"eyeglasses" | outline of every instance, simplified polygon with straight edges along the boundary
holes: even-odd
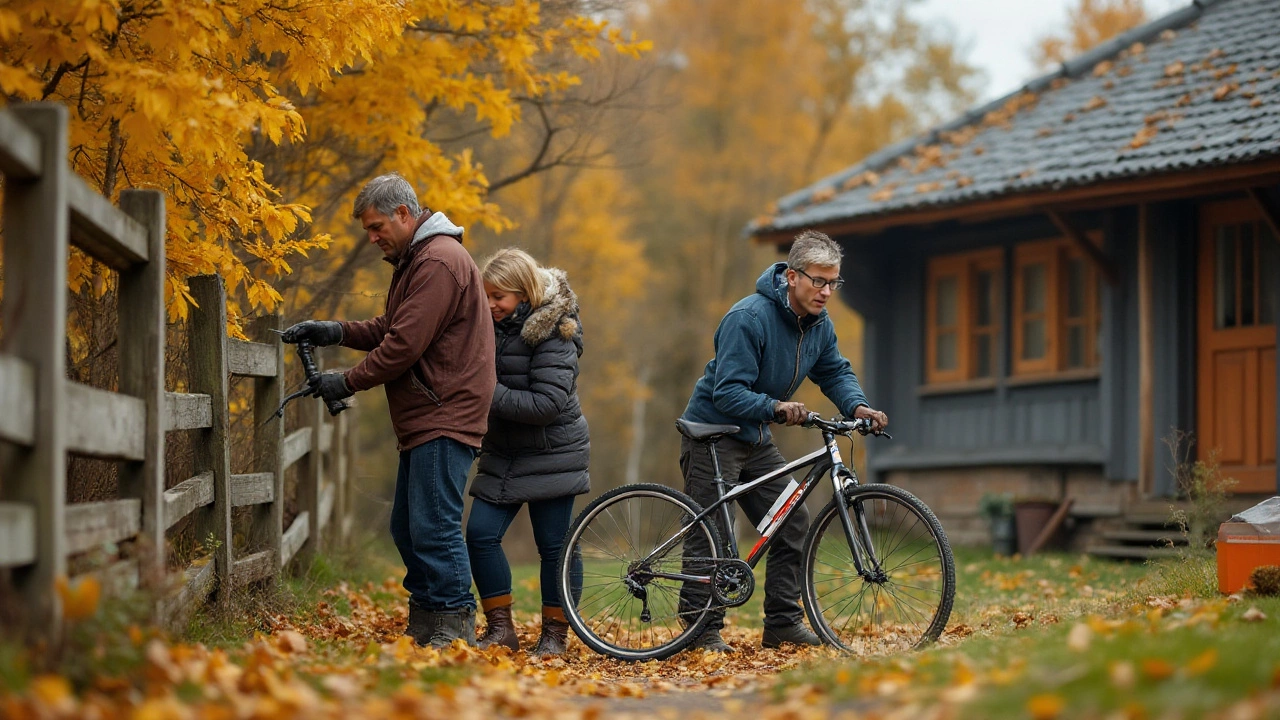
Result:
[[[829,280],[825,278],[815,278],[802,270],[796,269],[797,272],[809,279],[815,288],[820,289],[830,286],[832,290],[839,290],[845,283],[844,279],[839,277],[833,280]]]

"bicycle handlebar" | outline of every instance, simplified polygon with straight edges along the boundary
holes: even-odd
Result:
[[[805,421],[801,424],[803,427],[816,428],[839,434],[844,434],[856,432],[862,435],[872,435],[893,439],[890,434],[882,430],[876,430],[872,428],[870,420],[862,417],[851,421],[847,420],[824,420],[817,412],[810,412]]]

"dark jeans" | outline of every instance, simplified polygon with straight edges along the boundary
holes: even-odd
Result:
[[[473,503],[466,529],[466,543],[476,586],[482,600],[512,594],[512,580],[510,567],[501,545],[505,533],[523,504],[495,504],[476,498]],[[543,607],[563,607],[558,584],[558,565],[564,539],[572,519],[575,497],[571,495],[528,503],[529,514],[540,559],[540,583]],[[581,560],[577,559],[576,576],[581,576]]]
[[[766,627],[786,627],[802,622],[803,610],[799,604],[803,541],[807,532],[809,517],[807,509],[802,505],[794,510],[786,525],[778,529],[766,560],[766,569],[764,609]],[[727,437],[717,443],[717,454],[724,479],[728,485],[746,484],[787,464],[773,443],[756,447]],[[680,463],[685,479],[685,492],[705,509],[718,499],[714,483],[714,470],[707,445],[682,438]],[[735,500],[752,522],[757,526],[790,481],[790,476],[782,476]],[[709,590],[704,584],[686,583],[681,590],[681,611],[686,612],[706,605]],[[707,556],[707,550],[700,534],[690,533],[685,542],[685,556]],[[727,545],[732,528],[724,527],[723,514],[717,512],[711,515],[723,544]],[[712,608],[708,629],[723,629],[724,609]],[[728,552],[722,549],[721,557]]]
[[[416,605],[433,612],[477,607],[471,592],[470,567],[462,532],[463,492],[477,450],[450,438],[439,438],[401,452],[390,526],[393,539],[406,566],[404,585]]]

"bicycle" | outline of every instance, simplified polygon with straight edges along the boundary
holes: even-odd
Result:
[[[683,435],[706,446],[712,457],[718,500],[705,508],[683,493],[661,484],[630,484],[611,490],[588,505],[571,524],[560,560],[558,578],[568,621],[577,636],[592,650],[626,661],[662,660],[683,650],[700,635],[713,608],[740,606],[748,601],[756,588],[753,571],[782,527],[828,473],[832,481],[833,499],[813,518],[803,546],[802,600],[813,630],[828,644],[858,655],[913,649],[938,639],[950,615],[955,593],[955,563],[944,530],[932,511],[908,491],[886,484],[860,484],[854,470],[844,464],[835,437],[886,433],[874,431],[868,420],[826,420],[811,412],[802,426],[821,430],[825,446],[764,476],[726,490],[716,453],[716,443],[739,427],[676,421]],[[793,479],[758,526],[761,536],[744,561],[739,556],[736,538],[721,539],[711,516],[720,512],[725,527],[732,528],[732,501],[771,481],[806,467],[810,469],[801,484]],[[704,600],[681,608],[681,589],[686,582],[707,586]],[[688,556],[685,542],[695,533],[711,557]]]

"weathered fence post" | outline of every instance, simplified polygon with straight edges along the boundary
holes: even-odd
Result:
[[[346,542],[348,529],[346,521],[347,513],[347,436],[350,427],[349,414],[354,410],[348,409],[334,419],[334,430],[331,449],[333,491],[335,495],[333,514],[330,520],[330,527],[334,544],[341,546]]]
[[[313,400],[305,403],[303,407],[303,419],[311,429],[311,442],[309,451],[303,460],[303,465],[299,470],[297,481],[297,499],[299,512],[308,512],[308,538],[299,552],[300,563],[299,567],[305,571],[315,553],[320,549],[322,527],[320,513],[320,502],[324,471],[323,456],[321,451],[324,426],[325,404],[319,400]],[[322,362],[318,356],[316,360],[318,366],[322,367]]]
[[[146,585],[154,586],[162,579],[165,568],[164,468],[165,402],[165,198],[161,192],[149,190],[125,190],[120,195],[120,208],[146,229],[148,261],[120,273],[118,305],[119,389],[121,393],[142,398],[146,406],[144,449],[145,457],[142,462],[121,462],[119,469],[119,493],[122,498],[138,498],[142,501],[141,536],[146,539],[138,573]]]
[[[226,296],[221,277],[217,275],[204,275],[189,279],[190,292],[199,307],[191,313],[189,337],[189,358],[190,378],[193,392],[207,394],[210,398],[212,424],[195,445],[196,473],[211,471],[213,475],[214,500],[211,508],[201,512],[208,519],[201,529],[201,541],[211,532],[218,547],[212,549],[217,581],[217,596],[219,600],[226,600],[231,590],[234,553],[231,517],[232,502],[231,489],[226,318]]]
[[[10,110],[39,140],[39,147],[29,148],[39,164],[36,176],[5,170],[3,217],[5,280],[0,351],[29,362],[34,373],[34,421],[30,446],[7,451],[2,468],[4,499],[34,508],[35,556],[33,564],[14,570],[14,580],[28,613],[26,628],[29,635],[57,641],[61,630],[60,602],[54,590],[55,579],[66,574],[65,505],[66,474],[65,359],[67,301],[66,278],[70,226],[68,204],[68,111],[58,104],[17,105]]]
[[[273,550],[274,555],[271,574],[273,580],[279,577],[282,560],[283,511],[285,500],[283,459],[281,455],[281,446],[283,438],[284,419],[273,417],[284,395],[284,347],[273,330],[280,330],[282,316],[274,314],[257,318],[251,326],[249,335],[255,341],[271,345],[275,350],[276,375],[269,377],[257,377],[254,381],[254,472],[272,473],[272,501],[254,506],[251,527],[250,546]]]

